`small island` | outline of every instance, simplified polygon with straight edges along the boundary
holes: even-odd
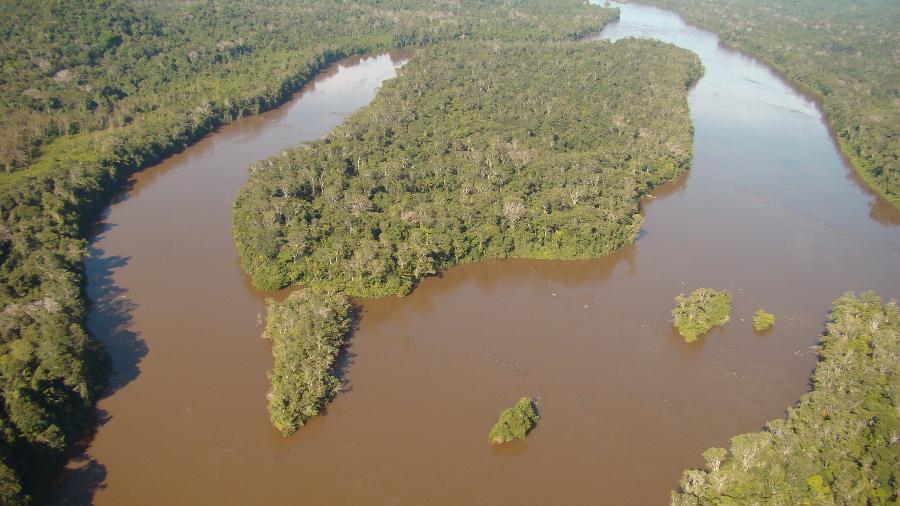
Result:
[[[699,288],[686,297],[683,293],[675,297],[676,307],[672,310],[673,322],[679,333],[683,337],[685,342],[694,342],[701,336],[707,333],[712,327],[729,322],[732,294],[726,290],[718,291],[708,288]]]
[[[763,310],[760,309],[755,312],[753,319],[754,330],[758,332],[763,332],[771,328],[771,327],[775,322],[775,317],[774,315]]]
[[[268,395],[268,406],[272,423],[285,436],[290,435],[319,413],[327,402],[339,391],[341,383],[334,370],[337,358],[345,337],[351,330],[351,305],[344,296],[331,289],[311,287],[292,292],[284,302],[279,303],[270,299],[267,304],[268,316],[264,337],[272,340],[274,363],[268,375],[272,387]]]
[[[539,416],[535,408],[533,399],[527,397],[523,397],[511,408],[505,409],[501,414],[498,421],[491,430],[489,434],[489,440],[490,444],[501,444],[518,439],[525,439],[526,435],[533,429],[537,422]]]

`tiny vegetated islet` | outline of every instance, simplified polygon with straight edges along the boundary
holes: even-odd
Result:
[[[761,309],[756,311],[753,317],[753,325],[754,329],[758,332],[763,332],[767,330],[773,326],[775,322],[775,316],[772,314]]]
[[[489,433],[489,444],[501,444],[517,440],[523,440],[532,429],[536,426],[539,416],[535,408],[533,399],[526,397],[522,397],[515,405],[502,411],[498,420]]]
[[[732,295],[727,290],[718,291],[708,288],[698,288],[688,296],[681,294],[675,297],[676,307],[672,310],[673,324],[683,338],[685,342],[693,342],[716,326],[723,325],[729,321],[730,315]]]

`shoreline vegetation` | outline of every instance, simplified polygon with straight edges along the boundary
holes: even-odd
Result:
[[[451,39],[572,39],[597,31],[618,15],[618,11],[567,0],[551,3],[538,0],[439,0],[420,7],[399,0],[334,2],[206,0],[185,2],[107,0],[95,3],[58,0],[36,3],[2,0],[3,16],[0,20],[0,76],[3,80],[0,123],[0,207],[0,399],[0,503],[25,504],[47,489],[75,444],[88,434],[93,424],[93,405],[104,390],[111,366],[101,344],[88,336],[84,322],[88,307],[83,290],[86,240],[102,210],[134,171],[152,165],[237,118],[262,112],[280,104],[327,66],[344,57],[403,47],[420,47]]]
[[[794,2],[729,0],[641,0],[641,2],[672,10],[682,15],[687,22],[717,33],[722,42],[760,58],[794,82],[818,95],[826,118],[833,127],[841,148],[855,170],[870,188],[900,209],[900,138],[895,134],[900,120],[900,105],[896,93],[896,83],[900,82],[900,32],[896,28],[900,22],[900,3],[889,0],[847,3],[834,0],[798,0]]]
[[[692,131],[687,104],[688,89],[703,73],[698,57],[688,51],[655,41],[629,39],[616,42],[558,42],[456,41],[420,50],[380,91],[372,103],[352,116],[325,138],[300,145],[254,165],[233,207],[233,231],[242,266],[259,289],[273,290],[292,285],[340,290],[345,296],[372,297],[407,294],[423,279],[458,264],[496,258],[574,259],[602,257],[636,240],[641,226],[640,197],[688,170],[692,152]]]
[[[895,504],[898,498],[897,486],[900,481],[900,452],[897,447],[900,436],[900,413],[897,408],[897,397],[900,390],[900,371],[897,366],[900,355],[900,313],[895,300],[885,304],[875,293],[867,292],[858,296],[848,293],[833,303],[825,333],[818,346],[819,361],[812,376],[812,390],[802,396],[797,405],[788,409],[786,418],[769,421],[762,432],[737,435],[731,439],[729,449],[711,448],[704,452],[705,469],[691,469],[684,472],[678,489],[671,493],[671,505],[676,506],[750,504]]]

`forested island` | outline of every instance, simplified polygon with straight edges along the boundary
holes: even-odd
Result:
[[[827,119],[833,125],[842,149],[864,181],[900,208],[900,140],[896,134],[900,122],[900,100],[896,94],[900,77],[900,2],[885,0],[846,2],[838,0],[798,0],[787,2],[776,0],[649,0],[645,2],[678,11],[688,22],[717,32],[724,43],[756,55],[819,96]]]
[[[91,428],[93,405],[105,386],[110,367],[101,346],[86,334],[83,265],[87,237],[98,214],[132,171],[152,164],[236,118],[275,107],[330,63],[349,55],[458,39],[554,40],[573,39],[598,30],[618,13],[572,0],[439,0],[435,2],[370,1],[206,0],[190,2],[104,0],[96,2],[57,0],[38,2],[0,1],[0,81],[0,168],[0,303],[0,428],[0,503],[27,503],[35,492],[44,490],[72,447]]]
[[[786,419],[771,420],[762,432],[738,435],[732,438],[730,448],[711,448],[703,453],[707,468],[684,471],[679,490],[672,492],[672,506],[759,504],[806,504],[825,505],[848,504],[896,504],[897,486],[900,481],[900,452],[898,446],[900,419],[896,401],[900,384],[898,361],[900,357],[900,311],[895,302],[885,303],[874,293],[868,292],[858,296],[849,293],[834,302],[826,332],[818,347],[820,359],[812,378],[813,390],[802,397],[797,406],[789,409]]]
[[[659,42],[626,40],[615,43],[454,43],[432,47],[417,54],[368,106],[323,140],[301,146],[255,165],[234,207],[234,235],[243,264],[257,286],[268,291],[295,283],[336,287],[353,296],[406,295],[420,279],[456,264],[490,258],[595,258],[633,242],[640,228],[639,198],[653,188],[672,179],[688,168],[692,150],[692,132],[686,102],[688,88],[702,73],[697,57],[685,51]]]
[[[417,53],[395,79],[386,83],[374,101],[321,141],[305,144],[256,165],[234,205],[234,236],[243,265],[258,287],[271,291],[291,284],[338,289],[350,296],[405,295],[423,278],[457,264],[491,258],[571,259],[600,257],[634,241],[640,229],[639,197],[688,169],[692,150],[692,131],[687,108],[687,89],[703,72],[696,55],[667,44],[631,39],[618,42],[457,42],[430,47]],[[273,302],[268,311],[283,311]]]

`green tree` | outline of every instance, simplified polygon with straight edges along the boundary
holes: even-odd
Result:
[[[318,414],[327,402],[336,394],[340,387],[340,380],[335,376],[334,367],[344,339],[350,329],[350,305],[345,297],[332,290],[311,288],[295,291],[283,302],[268,301],[267,322],[264,337],[273,340],[274,365],[268,375],[272,386],[267,400],[273,425],[286,436],[300,428],[312,417]]]
[[[675,297],[676,306],[672,311],[673,323],[686,342],[693,342],[706,333],[714,326],[723,325],[728,322],[731,308],[731,294],[727,291],[717,291],[707,288],[700,288],[695,290],[688,296],[681,294]]]
[[[687,470],[670,498],[673,505],[793,504],[825,505],[840,504],[896,504],[899,498],[896,484],[900,476],[900,452],[897,447],[900,423],[895,394],[900,390],[900,369],[896,366],[900,352],[900,312],[895,302],[883,303],[877,295],[867,292],[858,297],[849,293],[834,302],[827,327],[818,349],[820,358],[812,378],[813,389],[802,397],[796,406],[788,409],[787,418],[770,421],[763,432],[738,435],[731,439],[730,453],[717,447],[705,451],[706,470]]]
[[[489,433],[489,440],[490,444],[500,444],[512,441],[518,439],[524,439],[536,424],[539,417],[534,406],[534,401],[527,397],[523,397],[511,408],[505,409],[501,414],[498,420]]]
[[[775,316],[761,309],[755,312],[753,319],[753,323],[754,329],[758,332],[762,332],[768,330],[775,322]]]

